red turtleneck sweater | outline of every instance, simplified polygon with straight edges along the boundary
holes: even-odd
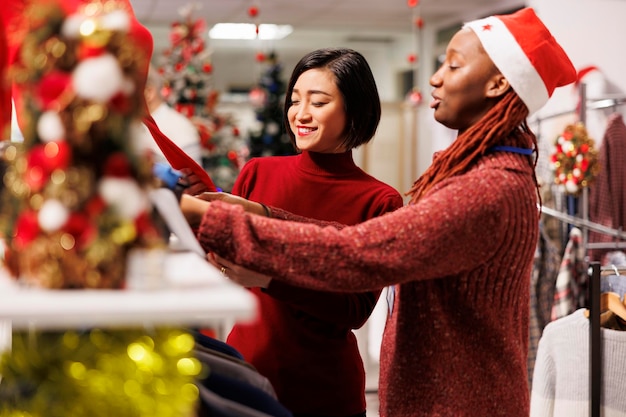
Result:
[[[379,290],[357,293],[336,293],[310,290],[276,282],[268,291],[252,289],[258,298],[259,314],[253,323],[236,325],[226,341],[239,350],[273,385],[281,402],[293,412],[314,415],[350,416],[365,411],[365,375],[362,361],[352,329],[360,328],[369,317],[380,294]],[[237,179],[232,193],[275,207],[279,207],[302,216],[348,224],[356,224],[399,208],[404,202],[397,191],[367,174],[354,164],[351,152],[339,154],[324,154],[304,152],[300,155],[256,158],[246,164]],[[325,262],[321,257],[317,262]]]

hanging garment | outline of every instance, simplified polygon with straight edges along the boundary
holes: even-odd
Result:
[[[569,242],[567,242],[557,278],[554,295],[554,301],[552,309],[551,319],[554,320],[564,317],[570,314],[580,307],[586,305],[585,300],[587,276],[584,258],[584,248],[582,245],[582,233],[580,229],[573,227],[570,232]]]
[[[626,125],[621,114],[616,113],[609,117],[603,141],[599,150],[599,159],[600,171],[595,180],[590,186],[589,199],[589,220],[617,230],[626,228]],[[590,230],[588,237],[589,243],[604,242],[613,242],[615,237]],[[590,260],[602,262],[602,256],[613,249],[594,249],[589,252]]]
[[[550,323],[546,326],[539,344],[532,385],[530,417],[588,417],[590,408],[589,361],[589,321],[584,314],[586,309],[579,309],[570,315]],[[593,383],[602,383],[602,405],[601,415],[607,417],[626,417],[626,360],[626,332],[601,328],[602,344],[602,381],[594,381]]]

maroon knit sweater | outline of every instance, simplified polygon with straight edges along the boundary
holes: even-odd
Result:
[[[356,339],[351,329],[360,328],[369,317],[380,295],[380,290],[356,293],[321,292],[277,282],[264,292],[256,288],[252,290],[257,296],[259,314],[254,322],[235,325],[226,342],[234,347],[271,382],[281,403],[293,412],[311,415],[350,416],[365,411],[365,374]],[[324,154],[304,152],[300,155],[257,158],[247,162],[238,177],[233,189],[234,194],[307,217],[353,225],[402,207],[404,201],[398,191],[367,174],[353,163],[352,152],[337,154]]]
[[[278,280],[320,289],[340,291],[371,290],[398,283],[393,312],[386,325],[381,351],[380,412],[383,417],[434,416],[491,416],[528,417],[529,397],[526,374],[530,273],[538,235],[538,216],[536,190],[527,157],[517,154],[497,152],[484,157],[467,173],[441,182],[417,203],[358,225],[340,229],[279,220],[245,214],[241,207],[218,203],[212,204],[203,217],[198,236],[203,246],[239,263],[273,276]],[[274,209],[274,217],[290,218],[288,214]]]

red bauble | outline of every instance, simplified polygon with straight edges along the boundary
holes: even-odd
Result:
[[[257,6],[250,6],[248,10],[248,15],[253,18],[258,16],[259,10]]]
[[[409,63],[415,63],[417,60],[417,55],[412,53],[408,55],[407,59]]]
[[[416,19],[415,17],[414,23],[417,28],[422,29],[424,25],[423,19],[421,17],[417,17]]]
[[[421,104],[423,98],[421,93],[418,89],[413,89],[408,95],[407,100],[408,98],[409,103],[415,106]]]
[[[71,74],[61,71],[53,71],[43,77],[37,87],[37,96],[43,109],[49,109],[56,106],[55,105],[62,94],[71,84]]]
[[[258,52],[256,55],[256,61],[259,62],[264,62],[265,60],[265,54],[261,52]]]
[[[419,0],[407,0],[407,2],[408,6],[412,8],[417,6],[419,4]]]
[[[126,155],[122,152],[116,152],[111,154],[105,162],[103,172],[105,176],[123,178],[130,177],[132,172],[130,163]]]
[[[213,69],[212,65],[209,63],[204,63],[202,67],[203,72],[207,73],[211,73]]]
[[[37,213],[33,211],[25,211],[20,214],[16,222],[16,227],[15,227],[13,243],[17,249],[23,249],[37,237],[39,233],[39,226]]]

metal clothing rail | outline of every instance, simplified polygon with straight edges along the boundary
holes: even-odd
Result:
[[[600,417],[601,406],[602,370],[602,357],[601,353],[602,349],[600,316],[601,286],[601,268],[599,262],[592,262],[589,267],[588,275],[590,279],[589,286],[589,347],[590,351],[589,372],[590,402],[590,417]]]
[[[581,227],[621,239],[626,240],[626,233],[619,230],[615,229],[574,216],[566,214],[554,209],[547,207],[538,205],[540,208],[541,212],[548,215],[570,224]],[[606,243],[612,247],[616,244]]]

